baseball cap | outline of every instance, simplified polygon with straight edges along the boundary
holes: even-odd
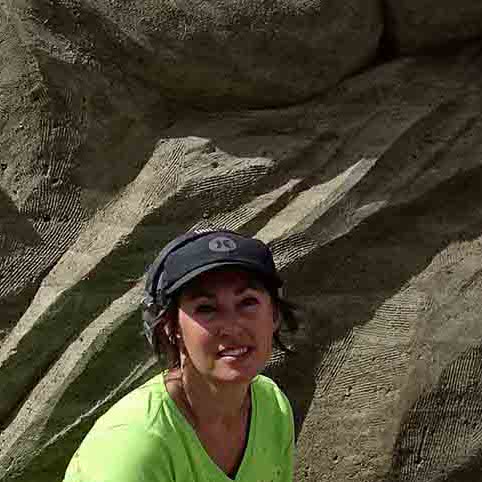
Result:
[[[225,267],[236,267],[251,271],[260,276],[270,287],[279,288],[284,284],[276,269],[270,249],[266,244],[259,240],[241,235],[232,231],[223,230],[198,233],[187,233],[176,238],[163,249],[149,269],[146,281],[143,305],[144,309],[143,314],[145,332],[148,339],[152,342],[152,337],[155,321],[168,306],[172,298],[181,288],[201,274],[214,269]]]

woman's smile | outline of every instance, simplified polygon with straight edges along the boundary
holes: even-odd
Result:
[[[227,349],[222,351],[218,353],[218,357],[225,361],[237,361],[244,360],[248,357],[253,353],[254,348],[248,347],[243,347],[232,349]]]

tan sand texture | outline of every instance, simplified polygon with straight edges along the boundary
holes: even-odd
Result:
[[[434,0],[386,0],[384,3],[387,33],[394,42],[398,51],[405,54],[417,52],[421,53],[425,51],[441,52],[441,47],[449,49],[462,42],[480,37],[482,33],[482,3],[478,0],[460,0],[453,2]]]
[[[286,294],[303,308],[300,331],[282,336],[297,352],[288,356],[276,351],[266,371],[287,391],[295,410],[297,437],[296,481],[479,482],[482,471],[482,25],[480,4],[472,1],[409,2],[347,1],[96,1],[0,0],[0,482],[60,482],[68,460],[95,419],[120,397],[158,371],[142,336],[139,308],[145,270],[164,243],[188,229],[229,228],[269,242],[286,283]]]

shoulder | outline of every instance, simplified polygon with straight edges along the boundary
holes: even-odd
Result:
[[[285,394],[275,381],[263,375],[257,375],[252,382],[254,401],[256,436],[256,450],[258,454],[263,454],[261,458],[266,466],[272,466],[274,471],[272,480],[291,480],[295,437],[294,430],[294,418],[290,402]],[[285,477],[279,474],[287,474]]]
[[[130,439],[138,443],[140,438],[150,439],[160,435],[166,428],[166,415],[169,411],[168,398],[164,383],[164,374],[160,374],[133,390],[118,401],[103,415],[98,419],[85,438],[81,446],[98,441],[110,441],[121,439],[125,434],[129,434]]]
[[[164,478],[159,480],[171,480],[165,474],[173,472],[170,454],[171,450],[170,444],[175,428],[170,425],[166,396],[162,375],[158,375],[129,393],[110,408],[103,416],[99,418],[81,443],[69,465],[65,480],[115,480],[119,482],[138,479],[127,477],[142,473],[145,481],[156,480],[151,477],[155,472],[164,473]]]
[[[173,480],[173,466],[167,445],[161,440],[150,433],[137,427],[123,425],[125,426],[112,427],[108,430],[94,430],[89,433],[74,455],[67,468],[64,482],[89,482],[93,481],[114,482],[130,482],[134,480],[142,480],[146,482],[153,482],[159,480]]]
[[[252,380],[252,385],[257,415],[257,424],[265,435],[271,434],[274,439],[288,443],[294,437],[294,418],[292,408],[288,398],[275,381],[263,375],[258,375]]]
[[[148,430],[154,426],[159,421],[159,417],[167,402],[168,397],[163,380],[163,373],[154,377],[139,387],[130,392],[113,405],[106,413],[97,420],[92,431],[103,431],[113,428],[118,428],[122,426]]]
[[[274,380],[264,375],[258,374],[252,381],[252,385],[256,395],[261,401],[270,402],[275,407],[288,415],[292,413],[291,405],[287,396],[286,395]]]

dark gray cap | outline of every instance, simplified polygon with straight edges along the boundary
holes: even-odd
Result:
[[[188,233],[174,239],[163,249],[149,269],[145,287],[144,310],[144,325],[147,337],[152,343],[152,333],[155,326],[155,320],[167,307],[173,295],[189,282],[201,274],[213,269],[232,266],[248,270],[257,274],[270,286],[274,288],[280,288],[283,283],[277,272],[271,252],[267,245],[261,241],[253,238],[246,237],[231,231],[210,231],[201,233]]]

